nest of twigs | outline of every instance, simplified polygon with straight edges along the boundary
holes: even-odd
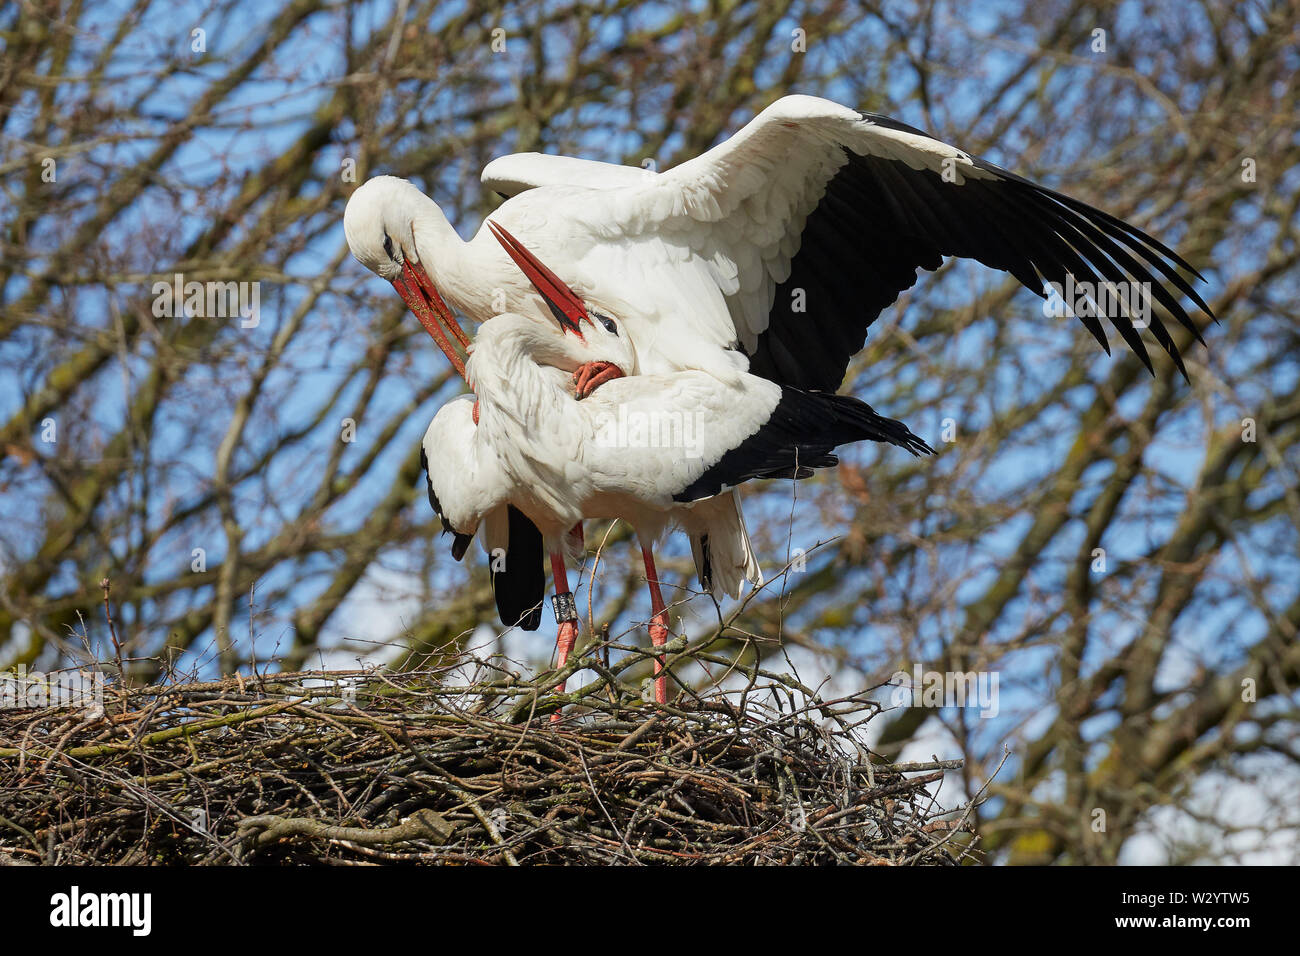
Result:
[[[559,699],[551,692],[561,675],[551,671],[528,681],[492,660],[397,675],[378,671],[284,673],[134,687],[108,683],[100,706],[0,708],[0,862],[82,864],[507,863],[956,864],[974,852],[963,809],[943,811],[932,796],[951,761],[888,765],[867,752],[862,727],[879,708],[866,696],[823,702],[791,677],[754,674],[738,690],[680,691],[673,705],[646,704],[599,661],[587,661],[605,676]]]

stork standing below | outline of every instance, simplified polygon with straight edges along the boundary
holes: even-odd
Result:
[[[466,396],[448,403],[437,413],[424,438],[430,485],[443,521],[459,536],[471,535],[507,503],[522,512],[540,531],[548,551],[561,552],[570,529],[586,518],[623,518],[631,524],[643,549],[652,598],[651,639],[656,648],[667,642],[667,616],[653,560],[653,544],[674,519],[706,542],[725,535],[731,513],[720,493],[753,478],[802,477],[835,464],[834,447],[866,439],[896,444],[915,454],[931,450],[902,423],[881,417],[857,398],[784,387],[745,372],[722,379],[702,370],[612,377],[593,390],[576,389],[574,379],[593,367],[623,371],[635,363],[629,341],[611,317],[589,314],[573,291],[560,287],[550,329],[530,317],[505,313],[480,327],[466,368],[478,401]],[[613,425],[627,421],[688,424],[665,433],[678,444],[624,439]],[[666,703],[667,689],[661,656],[654,671],[656,700]],[[572,646],[572,635],[562,628],[557,637],[558,663],[562,666]],[[483,536],[485,548],[499,538],[500,528],[487,528]],[[585,312],[580,325],[566,314],[580,308]]]

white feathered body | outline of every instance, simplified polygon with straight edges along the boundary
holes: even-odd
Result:
[[[465,397],[449,402],[436,416],[424,439],[431,473],[448,476],[435,482],[442,511],[456,530],[468,534],[484,523],[483,547],[498,547],[505,503],[513,504],[538,526],[551,552],[570,545],[569,530],[586,518],[622,518],[632,525],[643,545],[652,546],[670,526],[678,525],[690,536],[698,565],[706,538],[714,586],[737,596],[745,579],[758,584],[762,579],[734,491],[691,503],[672,499],[719,458],[721,453],[757,430],[780,399],[780,387],[748,375],[728,382],[700,370],[656,375],[637,375],[608,382],[580,402],[574,395],[569,371],[536,362],[536,343],[547,335],[535,320],[503,315],[482,326],[467,368],[479,405],[477,426],[472,419],[473,398]]]

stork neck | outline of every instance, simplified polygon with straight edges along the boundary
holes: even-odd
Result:
[[[468,247],[437,205],[431,201],[412,221],[416,247],[422,264],[443,298],[455,309],[467,313],[466,304],[475,302],[476,294]],[[467,314],[473,314],[474,309],[470,309]]]
[[[511,501],[527,513],[552,545],[583,516],[580,507],[584,492],[575,485],[571,463],[581,460],[584,409],[569,396],[568,374],[559,367],[539,363],[551,345],[530,320],[508,313],[488,320],[480,328],[468,366],[469,380],[480,402],[476,439],[495,456],[514,481],[518,500]]]
[[[467,375],[480,404],[480,426],[493,430],[515,423],[529,433],[550,431],[561,413],[567,396],[562,383],[566,373],[552,367],[539,365],[532,353],[532,345],[529,332],[519,329],[501,330],[490,326],[503,320],[491,319],[480,330],[467,365]]]

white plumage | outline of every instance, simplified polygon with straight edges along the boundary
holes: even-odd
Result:
[[[580,399],[574,390],[574,373],[595,363],[631,368],[635,357],[615,321],[600,315],[579,330],[562,320],[547,326],[529,317],[506,313],[482,325],[466,368],[478,400],[453,399],[437,413],[423,440],[432,501],[451,531],[466,537],[484,525],[483,548],[512,553],[507,509],[516,508],[539,530],[546,549],[556,555],[565,549],[572,528],[586,518],[622,518],[632,525],[645,553],[655,620],[651,632],[657,646],[663,643],[666,625],[650,551],[670,523],[680,524],[690,535],[702,580],[734,595],[744,579],[762,580],[735,498],[734,485],[755,477],[802,476],[835,463],[831,450],[843,443],[870,438],[897,444],[915,453],[929,448],[902,425],[881,417],[857,399],[824,393],[803,393],[744,372],[720,378],[701,370],[618,377]]]
[[[644,548],[655,544],[671,524],[682,526],[698,549],[700,538],[709,538],[713,564],[708,570],[713,588],[737,597],[745,580],[761,584],[761,573],[732,494],[686,502],[673,500],[728,450],[759,429],[781,397],[780,387],[752,376],[728,385],[702,372],[623,377],[604,384],[581,401],[574,394],[572,374],[586,363],[601,362],[635,368],[626,338],[599,326],[585,328],[583,339],[523,316],[506,313],[481,326],[466,369],[476,397],[462,396],[441,407],[423,438],[430,479],[442,515],[457,533],[472,535],[487,516],[512,503],[540,530],[548,553],[568,549],[571,529],[585,518],[623,518],[631,524]],[[491,532],[481,542],[488,553],[507,546]],[[478,404],[478,423],[473,422],[473,405]]]

